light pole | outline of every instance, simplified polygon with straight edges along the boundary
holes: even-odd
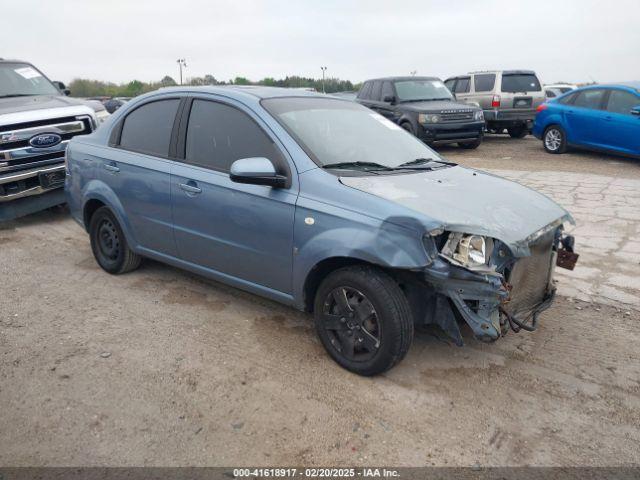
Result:
[[[323,93],[327,93],[325,91],[325,74],[327,67],[325,66],[321,66],[322,74],[322,87]]]
[[[177,62],[179,66],[180,85],[184,84],[183,83],[183,77],[182,73],[183,67],[185,68],[187,67],[186,62],[186,61],[183,57],[182,59],[178,59]]]

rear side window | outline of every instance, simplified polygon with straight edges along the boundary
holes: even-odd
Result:
[[[372,82],[365,82],[365,83],[362,87],[358,95],[359,100],[360,99],[368,99],[371,91],[371,88]]]
[[[614,113],[625,114],[630,114],[630,110],[640,104],[640,98],[629,92],[621,90],[610,90],[609,98],[607,104],[607,110]]]
[[[470,90],[470,80],[469,76],[464,78],[459,78],[455,86],[455,92],[453,93],[468,93]]]
[[[574,106],[579,107],[590,109],[602,109],[602,102],[605,90],[601,89],[589,89],[578,92],[576,97],[573,103]]]
[[[502,79],[501,91],[511,93],[535,91],[541,91],[541,86],[537,78],[534,74],[503,74]]]
[[[380,101],[381,99],[382,83],[381,81],[375,81],[373,84],[373,88],[371,93],[370,98],[373,101]]]
[[[492,91],[494,87],[495,81],[495,74],[480,74],[474,76],[474,86],[475,92],[485,92]]]
[[[194,100],[189,117],[186,138],[186,162],[219,171],[228,172],[232,163],[236,160],[243,158],[256,157],[266,157],[277,165],[281,164],[282,158],[277,148],[271,140],[257,124],[245,113],[233,107],[220,103],[203,100]]]
[[[147,103],[129,113],[124,120],[119,145],[125,149],[161,157],[167,157],[169,152],[169,146],[174,122],[180,99],[169,99]]]

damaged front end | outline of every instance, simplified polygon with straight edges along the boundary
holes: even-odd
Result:
[[[425,237],[425,247],[433,260],[420,274],[420,291],[408,295],[421,325],[437,324],[458,346],[463,344],[458,324],[459,319],[465,320],[478,340],[491,342],[506,334],[510,329],[516,332],[522,329],[532,331],[536,328],[538,315],[550,306],[555,295],[553,275],[556,266],[573,269],[578,257],[573,251],[574,237],[563,234],[562,220],[558,220],[534,233],[522,241],[517,249],[520,256],[516,256],[511,248],[499,240],[478,235],[443,231],[432,232]]]

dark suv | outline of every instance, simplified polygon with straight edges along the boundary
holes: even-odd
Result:
[[[429,145],[455,143],[464,148],[477,148],[482,142],[484,127],[483,111],[479,108],[456,102],[453,96],[441,80],[434,77],[393,77],[369,80],[364,83],[355,101],[370,108],[416,136]]]

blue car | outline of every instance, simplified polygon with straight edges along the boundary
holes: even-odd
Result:
[[[640,82],[631,84],[605,85],[590,86],[574,90],[539,106],[532,133],[542,141],[547,152],[556,154],[563,153],[570,147],[576,147],[625,155],[636,157],[640,157]]]
[[[412,341],[415,326],[438,325],[457,345],[462,345],[461,326],[465,323],[479,340],[494,341],[510,330],[535,330],[538,314],[550,305],[554,295],[554,266],[574,267],[573,238],[563,234],[563,222],[573,222],[568,212],[545,196],[516,183],[448,162],[397,124],[355,102],[303,91],[262,87],[176,87],[142,95],[124,105],[94,134],[72,139],[67,151],[66,193],[73,218],[89,233],[91,247],[98,264],[108,273],[119,274],[137,269],[143,256],[170,264],[312,313],[318,335],[331,357],[344,367],[363,376],[385,372],[404,357]]]

